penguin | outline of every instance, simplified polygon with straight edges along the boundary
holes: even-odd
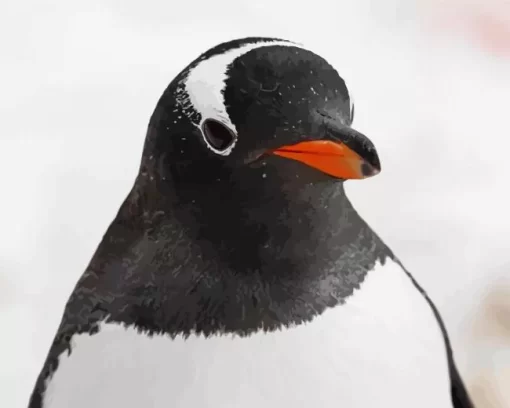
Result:
[[[252,37],[228,41],[208,50],[184,68],[163,92],[149,121],[139,172],[131,189],[68,300],[60,324],[29,401],[28,408],[197,408],[367,407],[468,408],[474,407],[455,365],[447,332],[435,305],[397,257],[361,217],[345,193],[344,182],[376,176],[382,169],[374,142],[352,127],[355,111],[348,85],[329,62],[304,46],[284,39]]]

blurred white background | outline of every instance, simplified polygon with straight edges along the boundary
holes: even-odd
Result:
[[[459,367],[480,408],[510,407],[510,205],[509,195],[510,9],[509,1],[413,0],[316,0],[306,3],[273,0],[201,2],[90,0],[86,2],[27,0],[23,2],[5,0],[0,7],[0,183],[2,190],[0,209],[0,407],[24,408],[59,322],[65,301],[131,186],[137,171],[148,119],[163,89],[187,63],[216,43],[243,36],[276,36],[302,42],[329,60],[347,80],[357,100],[355,126],[374,141],[382,158],[383,173],[362,183],[349,182],[347,190],[358,209],[401,258],[437,304],[449,328]]]

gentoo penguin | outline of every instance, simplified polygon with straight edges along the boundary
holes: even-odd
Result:
[[[351,127],[355,111],[346,83],[326,60],[295,42],[268,38],[247,38],[220,44],[198,57],[172,81],[161,97],[150,120],[139,173],[133,187],[68,300],[62,320],[30,400],[29,408],[260,408],[366,408],[371,407],[460,408],[473,407],[453,361],[449,339],[435,306],[393,253],[358,214],[344,192],[343,181],[374,176],[381,170],[376,148],[368,138]]]

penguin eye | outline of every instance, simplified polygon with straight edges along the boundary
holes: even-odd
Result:
[[[203,132],[206,140],[208,144],[212,147],[217,150],[222,151],[226,149],[234,143],[236,137],[234,133],[227,127],[221,123],[215,120],[210,119],[206,119],[203,124]]]

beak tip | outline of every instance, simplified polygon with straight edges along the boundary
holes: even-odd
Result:
[[[366,162],[363,162],[361,166],[361,172],[364,178],[367,178],[372,177],[378,175],[381,171],[381,166],[379,165],[375,166]]]

